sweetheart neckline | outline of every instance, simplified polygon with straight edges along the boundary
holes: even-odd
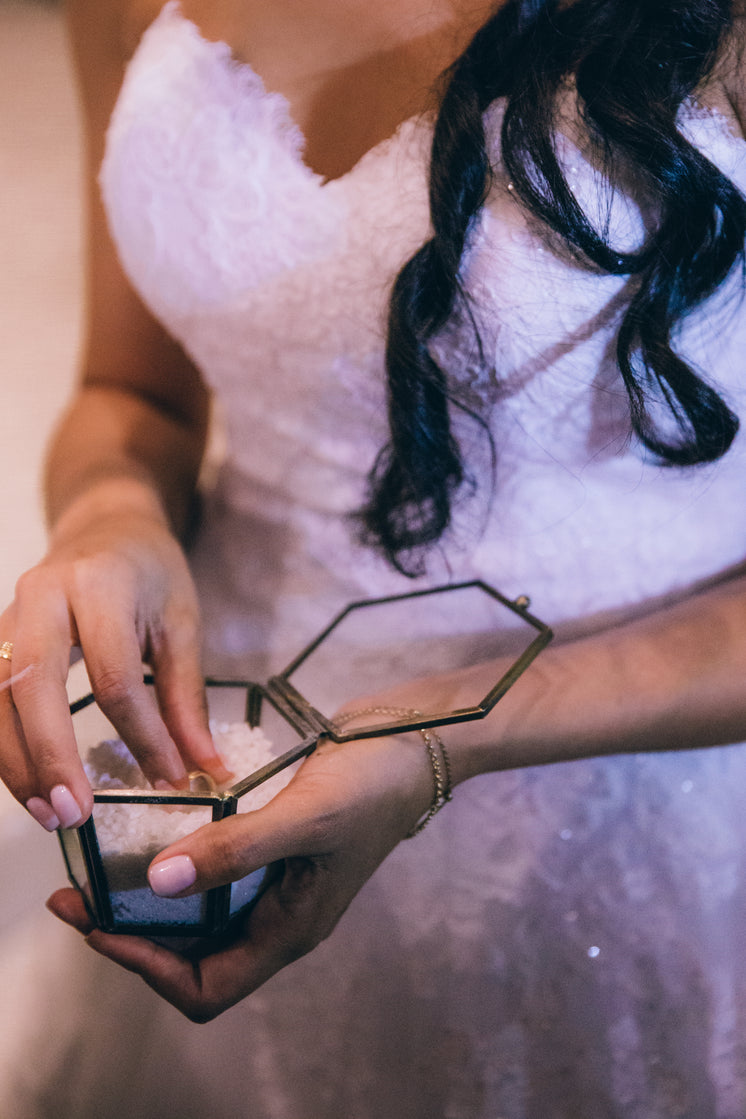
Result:
[[[431,115],[427,110],[411,115],[400,122],[391,134],[370,147],[342,174],[329,178],[317,171],[306,161],[305,154],[307,143],[306,135],[296,120],[288,97],[280,91],[268,89],[263,78],[251,63],[236,56],[229,43],[221,39],[211,39],[204,34],[198,24],[184,13],[179,0],[167,0],[156,17],[143,33],[143,37],[161,22],[173,17],[188,30],[201,48],[210,52],[222,65],[242,78],[248,78],[260,96],[274,101],[281,108],[288,132],[293,140],[292,148],[297,164],[307,177],[321,189],[326,190],[346,181],[369,159],[396,143],[403,131],[426,122]]]
[[[310,183],[325,192],[344,185],[369,159],[378,156],[397,143],[404,131],[419,126],[433,127],[433,112],[426,110],[413,114],[401,121],[391,134],[369,148],[342,174],[329,178],[314,169],[306,160],[307,137],[294,116],[288,97],[280,91],[268,89],[263,78],[251,63],[236,56],[229,43],[221,39],[211,39],[204,34],[198,24],[184,13],[179,0],[166,0],[158,14],[144,31],[140,41],[162,21],[173,19],[190,32],[195,42],[229,72],[235,73],[243,81],[248,79],[260,97],[274,101],[281,111],[286,133],[292,142],[288,145],[297,166]],[[735,124],[719,106],[691,98],[685,104],[685,120],[689,122],[708,117],[718,128],[741,146],[746,144],[746,138],[734,132]]]

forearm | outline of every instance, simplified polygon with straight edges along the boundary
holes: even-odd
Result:
[[[103,515],[125,510],[162,518],[179,534],[187,524],[204,446],[204,424],[186,423],[139,395],[113,388],[89,387],[81,391],[62,420],[49,451],[46,467],[46,501],[48,522],[55,536],[73,532]]]
[[[739,577],[635,620],[577,640],[550,645],[485,719],[443,729],[452,758],[456,782],[481,772],[615,753],[698,748],[746,740],[746,579]],[[484,667],[451,679],[447,699],[449,706],[463,706],[480,674],[485,693],[494,679],[494,666]]]

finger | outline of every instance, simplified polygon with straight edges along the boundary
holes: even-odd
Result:
[[[204,681],[200,662],[198,633],[194,625],[183,624],[170,628],[161,645],[153,649],[151,660],[160,710],[165,723],[189,771],[199,770],[209,773],[219,785],[227,782],[233,777],[215,747],[209,730]]]
[[[196,961],[144,938],[104,933],[93,926],[78,891],[64,888],[48,898],[47,907],[54,915],[86,937],[86,943],[96,952],[129,971],[138,975],[163,998],[195,1022],[206,1022],[250,992],[246,976],[233,968],[241,965],[234,954],[215,968],[216,978],[205,985],[202,976],[203,961]]]
[[[140,975],[149,986],[193,1021],[207,1022],[249,995],[280,970],[311,950],[331,931],[345,906],[330,908],[325,882],[316,882],[316,871],[311,872],[312,888],[305,868],[296,876],[305,882],[293,904],[288,904],[288,896],[296,892],[296,877],[291,869],[266,894],[232,937],[213,942],[201,957],[183,956],[141,938],[106,934],[96,930],[88,936],[87,942],[93,949],[130,971]],[[328,911],[320,921],[318,914],[323,907]]]
[[[96,701],[137,760],[144,774],[154,787],[169,786],[182,789],[188,783],[187,774],[182,758],[162,718],[154,695],[143,679],[142,654],[134,626],[120,613],[109,615],[96,609],[84,607],[77,617],[79,639]]]
[[[47,901],[47,907],[52,914],[85,936],[89,946],[97,952],[130,971],[139,975],[164,998],[195,1020],[207,1020],[211,1015],[200,1018],[200,1007],[202,1003],[201,986],[198,973],[187,959],[144,938],[107,934],[96,928],[89,915],[79,891],[71,888],[64,888],[55,892]]]
[[[142,938],[105,934],[95,929],[87,938],[87,944],[95,951],[142,978],[158,995],[170,1003],[192,1021],[198,1023],[208,1022],[249,993],[237,972],[227,977],[226,989],[220,991],[208,989],[203,985],[203,961],[195,962],[189,958],[171,951],[162,945]]]
[[[23,805],[30,799],[36,788],[36,774],[29,755],[19,716],[11,697],[12,676],[0,683],[0,732],[2,744],[2,779],[13,794]]]
[[[176,897],[187,896],[236,881],[261,868],[286,858],[326,854],[328,846],[321,839],[319,826],[283,789],[269,804],[258,810],[239,814],[208,824],[166,848],[151,862],[148,872],[149,885],[159,897]]]
[[[71,623],[66,604],[61,596],[46,589],[43,581],[36,579],[33,586],[26,580],[19,581],[15,607],[10,695],[15,713],[12,717],[6,700],[3,705],[16,743],[24,742],[27,762],[13,774],[12,791],[38,820],[48,827],[54,825],[54,817],[65,826],[77,826],[87,818],[92,808],[92,794],[79,757],[69,711],[66,682],[72,638]]]
[[[87,910],[80,892],[76,889],[68,887],[56,891],[47,901],[47,908],[57,917],[83,934],[87,935],[95,929],[95,924]]]
[[[11,689],[19,674],[14,674],[10,660],[0,657],[0,743],[2,743],[1,768],[0,773],[9,790],[23,803],[29,799],[30,792],[35,788],[35,773],[27,750],[20,720],[12,699]],[[12,632],[6,623],[0,618],[0,633],[5,634]],[[41,806],[42,814],[47,818],[48,814]]]
[[[71,887],[66,887],[56,891],[47,899],[46,906],[49,911],[60,920],[69,925],[90,940],[95,941],[92,945],[100,952],[124,966],[134,951],[133,960],[138,959],[138,951],[143,960],[147,960],[151,943],[143,938],[106,934],[97,928],[87,909],[80,891]],[[129,947],[129,951],[118,951]],[[128,970],[139,970],[133,966]]]

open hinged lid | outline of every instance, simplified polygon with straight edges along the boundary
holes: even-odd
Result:
[[[432,727],[481,718],[489,712],[552,637],[551,629],[530,613],[528,596],[510,600],[483,581],[477,580],[351,603],[279,674],[271,678],[266,689],[275,704],[310,732],[315,729],[339,742],[425,727]],[[449,707],[439,692],[438,678],[459,674],[467,701],[457,708]],[[334,719],[352,703],[368,713],[367,721],[349,727]],[[359,702],[365,696],[375,697],[372,706]],[[401,714],[391,715],[393,706],[403,709]]]
[[[100,787],[93,781],[97,799],[111,801],[157,799],[165,805],[187,797],[202,804],[242,795],[313,750],[320,736],[326,735],[338,742],[478,719],[486,715],[551,639],[551,629],[531,614],[526,595],[512,601],[484,582],[476,580],[350,603],[279,673],[265,685],[244,681],[207,679],[208,706],[213,722],[261,727],[273,746],[273,756],[236,774],[236,783],[219,791],[200,786],[176,793],[158,792],[137,782],[131,787]],[[86,694],[71,704],[79,747],[84,751],[117,735],[87,687]],[[443,697],[453,690],[448,682],[439,688],[439,678],[451,680],[459,678],[460,707],[449,707]],[[369,713],[349,726],[337,713],[350,711],[350,705]]]

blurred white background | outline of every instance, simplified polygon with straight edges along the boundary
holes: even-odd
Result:
[[[80,332],[81,280],[80,220],[80,145],[74,88],[59,8],[39,0],[0,0],[0,379],[0,602],[9,602],[17,576],[44,553],[44,533],[40,481],[43,448],[74,380]],[[62,884],[63,876],[50,837],[40,836],[2,787],[0,803],[0,927],[20,900],[10,898],[3,886],[5,852],[12,851],[16,875],[42,841],[50,841],[49,873],[53,883]],[[28,903],[37,905],[47,886],[33,877],[26,890]]]
[[[0,599],[7,604],[17,576],[44,553],[44,533],[39,480],[44,446],[74,380],[80,335],[81,291],[79,139],[74,90],[58,5],[40,0],[0,0],[0,535]],[[204,1116],[202,1091],[195,1092],[191,1042],[169,1048],[167,1060],[146,1074],[143,1060],[179,1029],[178,1014],[153,998],[139,980],[95,956],[73,932],[46,912],[42,903],[53,889],[66,883],[57,837],[44,832],[0,785],[0,1119],[118,1119],[161,1115]],[[219,1025],[226,1068],[236,1068],[241,1058],[226,1023]],[[133,1102],[123,1111],[120,1101],[124,1085]],[[243,1113],[240,1107],[218,1108],[220,1116]],[[214,1082],[223,1083],[223,1070],[212,1065]],[[204,1034],[193,1035],[198,1057]],[[163,1067],[173,1083],[164,1085]],[[91,1025],[91,1006],[99,1008]]]
[[[29,0],[0,0],[0,366],[3,390],[0,411],[0,461],[3,467],[0,494],[0,599],[7,601],[18,573],[40,556],[44,543],[39,487],[39,472],[44,443],[67,394],[74,374],[80,320],[79,143],[74,91],[58,7]]]

